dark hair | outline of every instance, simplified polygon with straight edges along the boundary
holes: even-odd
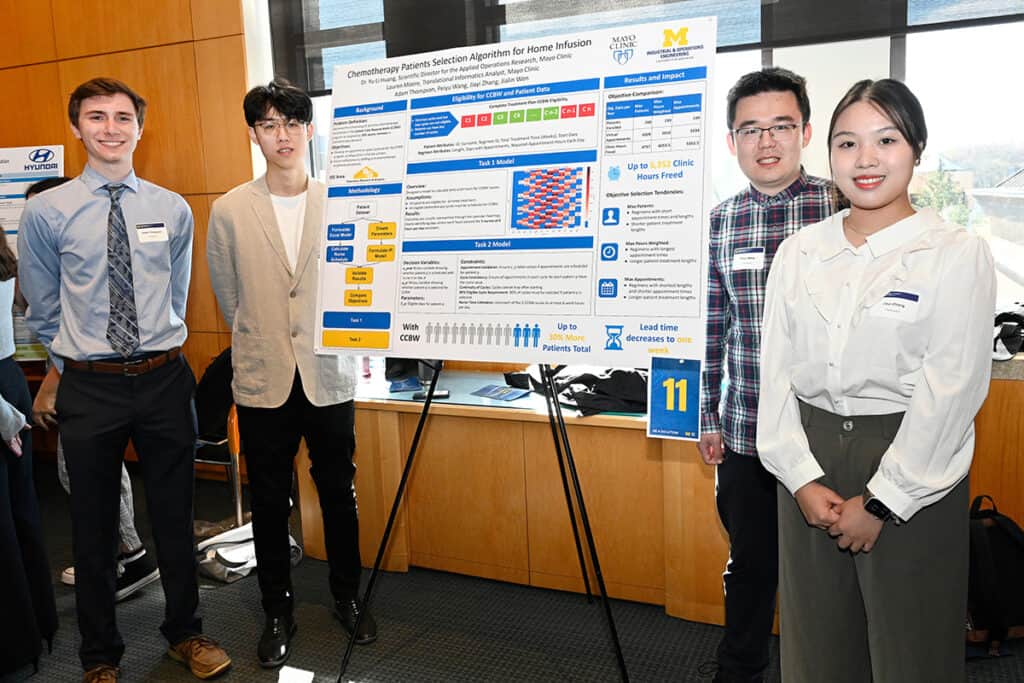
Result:
[[[306,124],[312,121],[313,108],[311,99],[307,93],[283,78],[275,78],[266,86],[258,86],[251,89],[246,95],[243,101],[243,108],[246,122],[249,127],[254,127],[256,123],[265,117],[269,109],[273,108],[286,119],[294,119]]]
[[[791,92],[795,97],[805,126],[808,123],[811,115],[810,104],[806,88],[806,79],[786,69],[778,67],[768,67],[757,71],[746,74],[737,81],[730,90],[727,97],[727,125],[730,132],[733,128],[738,101],[743,98],[767,92]]]
[[[26,199],[32,196],[61,185],[72,179],[68,177],[61,176],[57,177],[47,178],[36,182],[29,186],[25,192]]]
[[[830,174],[832,174],[831,161],[831,153],[832,139],[838,118],[844,111],[857,102],[864,101],[873,105],[893,123],[914,151],[915,161],[919,161],[927,143],[927,129],[923,110],[918,99],[905,84],[897,80],[888,78],[875,81],[868,79],[857,82],[850,88],[837,105],[832,115],[826,140],[830,151],[829,158]],[[843,208],[850,204],[833,183],[838,207]]]
[[[91,97],[106,96],[112,96],[118,94],[124,94],[132,101],[140,128],[143,127],[147,104],[145,100],[124,83],[112,78],[101,77],[92,79],[81,84],[71,94],[68,105],[68,114],[71,124],[77,128],[82,101]]]

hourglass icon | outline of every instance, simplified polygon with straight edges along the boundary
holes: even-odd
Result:
[[[605,325],[607,337],[604,349],[607,350],[622,350],[622,339],[623,325]]]

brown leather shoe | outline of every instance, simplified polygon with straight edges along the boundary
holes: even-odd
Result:
[[[226,652],[213,640],[203,635],[191,637],[169,647],[168,654],[172,659],[184,663],[197,678],[204,679],[210,678],[226,670],[231,665],[231,661]]]
[[[119,669],[113,666],[105,664],[101,664],[86,670],[83,675],[82,683],[116,683],[118,679]]]

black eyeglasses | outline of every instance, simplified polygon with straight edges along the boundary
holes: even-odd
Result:
[[[741,144],[752,145],[761,139],[763,133],[768,132],[772,139],[779,142],[790,142],[795,136],[800,124],[794,123],[785,123],[767,127],[747,126],[736,129],[732,131],[735,139]]]

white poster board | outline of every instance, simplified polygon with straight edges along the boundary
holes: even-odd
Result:
[[[322,238],[316,351],[447,359],[647,366],[652,355],[701,360],[704,346],[703,280],[706,276],[709,130],[706,119],[717,24],[712,17],[457,49],[338,67],[335,71],[327,180],[329,188]]]
[[[16,254],[18,226],[25,203],[25,192],[27,188],[38,181],[63,175],[63,144],[49,146],[0,148],[0,223],[9,245]]]
[[[26,189],[38,181],[63,175],[64,169],[63,145],[0,148],[0,226],[11,249],[17,256],[17,237],[20,220],[26,201]],[[16,347],[15,357],[19,360],[40,360],[46,357],[45,348],[37,342],[25,324],[23,314],[16,311],[13,317],[14,336]]]

